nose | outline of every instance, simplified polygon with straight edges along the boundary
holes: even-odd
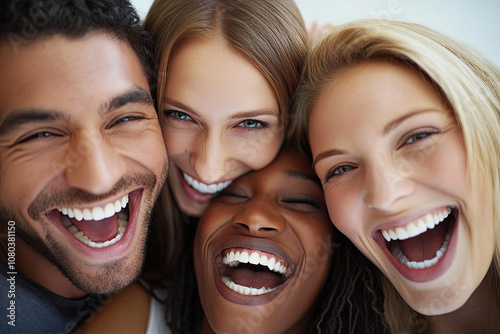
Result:
[[[285,217],[280,212],[272,200],[268,199],[247,202],[247,205],[241,210],[233,216],[232,225],[236,228],[251,235],[258,236],[282,233],[286,228],[287,224]]]
[[[401,199],[408,197],[415,191],[415,184],[411,177],[411,170],[407,168],[401,163],[380,163],[380,162],[366,168],[364,182],[364,200],[369,208],[382,211],[390,211],[392,206]]]
[[[72,187],[80,189],[92,194],[102,194],[111,191],[120,178],[125,174],[126,167],[124,163],[105,140],[99,141],[92,140],[84,136],[80,136],[73,141],[70,149],[66,156],[65,163],[65,175],[67,183]]]
[[[200,136],[200,139],[197,144],[193,153],[190,157],[190,162],[193,169],[201,181],[207,184],[211,184],[222,180],[231,168],[231,151],[227,144],[225,139],[218,136],[218,134],[207,134],[209,135]]]

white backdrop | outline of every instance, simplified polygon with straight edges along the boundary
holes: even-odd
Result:
[[[325,23],[329,22],[337,24],[355,19],[368,18],[386,18],[398,20],[417,22],[442,32],[473,46],[484,54],[500,67],[500,0],[479,0],[475,1],[467,0],[295,0],[306,22],[320,21]],[[146,14],[153,0],[132,0],[143,18]]]

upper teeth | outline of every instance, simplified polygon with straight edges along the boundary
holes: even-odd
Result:
[[[117,200],[114,202],[105,204],[104,206],[97,206],[90,208],[78,209],[80,208],[70,208],[62,207],[56,209],[64,215],[66,215],[70,218],[74,218],[78,221],[85,220],[93,220],[98,221],[103,219],[108,218],[119,212],[127,206],[129,199],[127,193],[121,200]]]
[[[221,182],[221,183],[207,185],[199,181],[194,179],[185,173],[182,173],[185,180],[189,185],[200,193],[213,194],[222,190],[230,185],[232,181]]]
[[[282,274],[287,274],[287,267],[285,263],[281,260],[273,255],[268,253],[260,253],[255,251],[243,250],[232,250],[226,253],[222,260],[224,264],[233,267],[239,266],[239,263],[248,263],[256,265],[262,265],[268,267],[272,271]]]
[[[382,229],[381,232],[384,237],[388,242],[392,240],[404,240],[421,234],[427,231],[427,229],[432,229],[445,219],[451,212],[451,207],[441,209],[440,211],[434,213],[430,213],[404,226],[397,227],[393,229]]]

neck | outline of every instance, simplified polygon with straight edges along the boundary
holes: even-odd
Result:
[[[499,277],[494,264],[492,264],[487,274],[479,286],[464,305],[457,310],[447,314],[427,318],[429,326],[426,332],[428,334],[458,334],[475,333],[479,334],[500,333],[500,304]]]
[[[35,251],[28,245],[18,238],[15,239],[15,271],[20,272],[35,282],[44,287],[52,292],[65,298],[72,299],[80,298],[86,295],[86,293],[78,289],[59,271],[57,267]],[[1,239],[1,243],[2,251],[0,251],[0,261],[8,263],[7,252],[7,243],[5,239]]]

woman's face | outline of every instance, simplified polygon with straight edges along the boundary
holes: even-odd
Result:
[[[466,154],[462,134],[449,110],[436,91],[422,76],[400,65],[369,62],[348,69],[321,93],[312,110],[309,131],[315,169],[323,185],[328,209],[333,223],[388,277],[405,300],[416,310],[427,315],[447,313],[462,306],[484,277],[491,263],[494,250],[494,230],[492,217],[486,205],[478,216],[466,177]]]
[[[229,46],[223,38],[217,35],[213,37],[190,39],[180,44],[171,57],[167,77],[164,102],[163,135],[169,154],[171,167],[168,179],[175,198],[182,211],[193,216],[200,216],[207,206],[214,193],[227,187],[233,179],[251,170],[263,168],[275,157],[282,142],[284,130],[277,99],[271,86],[262,74],[249,60]]]
[[[328,275],[333,251],[332,226],[327,214],[321,187],[311,170],[309,160],[295,151],[287,150],[279,154],[274,162],[264,169],[243,176],[235,181],[214,200],[200,221],[194,242],[194,261],[200,297],[208,321],[215,332],[282,333],[288,330],[303,333],[309,324],[312,309]]]

